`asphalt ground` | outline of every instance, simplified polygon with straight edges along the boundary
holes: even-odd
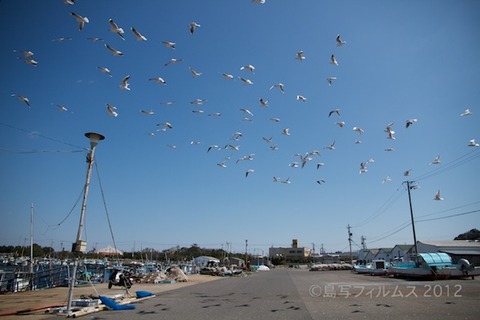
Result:
[[[279,269],[269,271],[257,272],[245,277],[216,278],[221,281],[210,281],[188,286],[173,288],[156,293],[156,297],[136,303],[134,310],[113,311],[109,310],[97,312],[84,317],[91,319],[173,319],[196,320],[211,319],[350,319],[478,319],[480,312],[480,279],[420,281],[356,274],[349,271],[310,271],[302,269]],[[58,316],[49,314],[36,319],[58,319]]]

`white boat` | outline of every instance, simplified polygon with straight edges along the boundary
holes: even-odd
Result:
[[[387,263],[383,260],[374,260],[370,263],[365,265],[355,265],[352,271],[362,274],[377,275],[375,276],[381,275],[385,275],[387,272],[387,267],[388,263]]]
[[[465,259],[460,259],[458,264],[452,263],[452,259],[448,254],[436,252],[437,253],[419,253],[418,258],[418,262],[416,265],[413,261],[406,263],[398,263],[391,266],[387,270],[387,274],[397,277],[416,278],[440,279],[461,278],[467,278],[471,277],[473,280],[475,276],[480,275],[480,268],[472,265]]]

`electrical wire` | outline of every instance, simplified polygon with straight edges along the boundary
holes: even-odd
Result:
[[[30,135],[35,136],[49,140],[75,148],[83,151],[87,150],[86,148],[77,146],[73,144],[57,139],[46,136],[37,132],[31,131],[24,129],[16,127],[15,126],[3,123],[0,122],[0,125],[7,127],[26,133]]]

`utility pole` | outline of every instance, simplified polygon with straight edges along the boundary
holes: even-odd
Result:
[[[96,133],[89,132],[84,134],[90,141],[90,150],[87,156],[87,162],[88,166],[87,170],[86,181],[84,188],[84,192],[82,204],[78,231],[77,233],[76,242],[72,246],[72,252],[77,253],[86,253],[86,248],[87,244],[86,241],[82,240],[82,236],[84,224],[86,208],[88,194],[90,181],[91,172],[93,167],[94,159],[94,154],[95,148],[99,141],[100,141],[106,138],[103,135]]]
[[[350,259],[350,263],[353,264],[352,249],[352,237],[353,233],[352,235],[350,228],[351,230],[351,226],[349,225],[347,225],[348,235],[349,236],[348,239],[349,243]]]
[[[413,211],[411,197],[410,189],[415,187],[411,187],[410,185],[410,181],[406,181],[408,193],[409,205],[411,218],[412,230],[413,234],[415,251],[414,260],[416,267],[418,264],[418,250],[416,236],[415,228]]]
[[[247,254],[248,250],[247,252],[248,248],[248,240],[245,240],[245,262],[246,270],[248,271],[247,263],[248,261],[248,252]]]

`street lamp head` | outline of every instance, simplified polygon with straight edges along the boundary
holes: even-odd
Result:
[[[97,133],[89,132],[87,133],[85,133],[85,135],[90,141],[90,145],[92,149],[97,145],[99,141],[103,140],[106,138],[102,135]]]

